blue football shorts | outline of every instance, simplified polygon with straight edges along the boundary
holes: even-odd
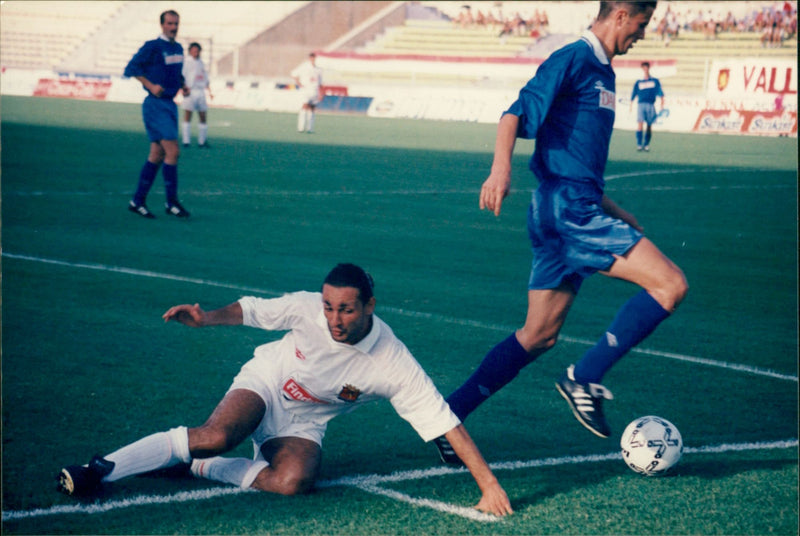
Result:
[[[656,121],[657,115],[654,103],[641,103],[641,101],[638,105],[637,114],[637,122],[643,122],[648,124],[652,124]]]
[[[615,261],[615,255],[623,256],[644,236],[640,232],[621,220],[609,216],[600,206],[602,194],[593,186],[566,181],[543,181],[534,193],[528,214],[528,231],[532,246],[533,257],[528,289],[554,289],[565,281],[570,282],[577,293],[585,278],[597,272],[609,269]]]
[[[142,107],[143,120],[148,137],[151,142],[159,142],[162,140],[178,140],[178,109],[173,100],[165,98],[157,98],[150,95],[144,99]]]

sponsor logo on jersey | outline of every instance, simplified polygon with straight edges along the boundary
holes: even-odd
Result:
[[[615,111],[615,92],[607,90],[603,85],[602,81],[596,81],[595,87],[599,93],[599,108],[609,109],[607,110]]]
[[[655,81],[651,79],[647,80],[644,80],[639,82],[639,86],[638,86],[640,90],[651,89],[655,88]]]
[[[296,357],[301,360],[306,360],[306,356],[296,347],[295,352]]]
[[[282,389],[285,396],[289,399],[304,402],[327,404],[327,402],[318,398],[312,394],[305,388],[298,383],[293,378],[289,378],[284,384]]]
[[[347,384],[342,387],[342,389],[338,395],[339,399],[345,402],[351,403],[355,402],[362,392],[357,388],[349,384]]]
[[[164,53],[164,59],[165,65],[179,64],[183,63],[183,54],[171,54],[171,55]]]

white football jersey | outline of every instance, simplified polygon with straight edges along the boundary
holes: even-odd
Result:
[[[302,87],[309,90],[318,91],[322,84],[322,70],[319,66],[312,65],[308,60],[299,66],[291,73],[292,77],[298,79]]]
[[[238,301],[242,307],[244,325],[269,330],[290,330],[281,340],[257,347],[251,364],[256,366],[262,379],[278,392],[284,409],[303,420],[324,424],[334,417],[347,412],[364,403],[379,399],[388,399],[398,414],[410,423],[424,441],[429,441],[449,431],[461,423],[428,376],[406,347],[383,321],[373,314],[373,327],[367,336],[354,346],[332,340],[324,314],[321,293],[297,292],[273,299],[246,297]]]
[[[190,55],[185,55],[182,73],[183,74],[186,86],[193,90],[205,90],[209,85],[209,79],[202,59],[198,58],[196,59]]]

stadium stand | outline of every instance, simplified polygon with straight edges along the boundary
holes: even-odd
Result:
[[[377,58],[436,59],[447,67],[420,72],[409,68],[409,62],[382,62],[379,70],[365,61],[354,61],[355,68],[326,66],[326,82],[339,85],[362,82],[396,84],[471,84],[482,88],[492,83],[518,84],[525,81],[523,64],[532,66],[589,25],[598,10],[596,2],[456,2],[440,1],[400,2],[304,2],[104,1],[100,2],[7,0],[0,5],[0,63],[5,67],[118,76],[133,53],[146,40],[156,36],[158,13],[175,8],[182,16],[179,38],[183,44],[196,40],[204,46],[203,56],[213,76],[285,77],[313,49],[341,58],[348,54],[368,60]],[[671,94],[695,94],[703,91],[709,62],[714,58],[766,57],[797,58],[796,2],[683,2],[660,2],[647,36],[620,60],[670,62],[676,72],[665,81]],[[763,32],[770,19],[785,12],[794,15],[778,43],[762,43]],[[459,64],[485,61],[486,72],[461,72]],[[676,32],[667,32],[664,20],[675,19]],[[706,30],[713,19],[716,26],[711,35]],[[513,72],[505,77],[503,64]],[[704,16],[705,25],[696,22]]]

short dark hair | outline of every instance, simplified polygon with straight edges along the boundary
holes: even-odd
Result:
[[[172,10],[168,10],[163,12],[162,12],[160,16],[160,23],[164,25],[166,15],[171,15],[175,16],[179,18],[180,17],[178,13],[176,11]]]
[[[336,287],[349,287],[356,288],[359,292],[359,300],[365,305],[374,295],[374,282],[371,276],[359,266],[351,263],[340,263],[331,270],[326,277],[323,283]]]
[[[641,63],[641,67],[650,67],[650,63],[648,61],[644,61]]]
[[[188,48],[190,49],[194,47],[197,47],[201,52],[202,48],[200,44],[196,42],[191,42],[193,43],[190,43]]]
[[[609,16],[616,9],[623,7],[628,11],[629,15],[633,16],[646,11],[651,8],[655,10],[657,4],[657,0],[636,1],[611,1],[601,0],[599,13],[597,19],[602,20]]]

